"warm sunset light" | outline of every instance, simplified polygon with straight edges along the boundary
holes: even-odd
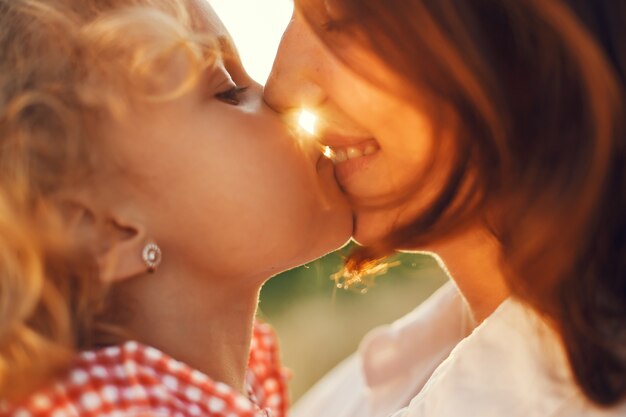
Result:
[[[293,9],[293,0],[208,0],[232,36],[241,56],[244,66],[251,77],[261,84],[265,84],[272,67],[281,37],[291,17]]]
[[[310,135],[315,135],[318,118],[315,114],[303,108],[300,113],[298,119],[298,123],[299,127]]]

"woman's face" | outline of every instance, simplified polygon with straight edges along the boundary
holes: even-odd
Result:
[[[333,149],[335,154],[336,176],[343,190],[358,203],[387,198],[404,191],[422,174],[432,145],[431,133],[426,118],[412,106],[359,77],[328,50],[316,36],[297,10],[284,35],[272,73],[265,89],[265,101],[279,111],[286,112],[304,105],[319,114],[322,120],[319,141]],[[424,189],[407,200],[373,208],[356,208],[354,238],[361,243],[369,244],[389,233],[398,225],[411,220],[435,190]],[[388,72],[378,61],[362,53],[362,66],[385,77]]]
[[[352,214],[334,179],[332,164],[322,158],[316,147],[299,144],[289,133],[279,117],[262,101],[262,90],[245,72],[232,46],[231,39],[210,7],[204,4],[199,7],[211,32],[220,37],[228,60],[208,69],[196,87],[179,98],[134,110],[125,118],[107,127],[105,141],[107,149],[122,169],[112,183],[116,188],[117,197],[127,195],[139,206],[149,236],[162,247],[165,262],[176,262],[212,276],[240,279],[272,275],[316,258],[343,245],[352,232]]]

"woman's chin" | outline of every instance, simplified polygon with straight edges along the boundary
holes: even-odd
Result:
[[[372,212],[368,213],[357,213],[355,216],[353,239],[356,243],[362,246],[375,246],[388,236],[393,229],[393,222],[390,222],[389,217],[386,213],[376,212]]]

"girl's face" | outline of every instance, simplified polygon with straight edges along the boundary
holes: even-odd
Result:
[[[297,10],[283,38],[273,70],[265,90],[265,100],[275,109],[284,111],[304,105],[315,110],[323,120],[320,141],[334,150],[337,178],[344,191],[359,203],[388,198],[407,189],[423,171],[433,142],[428,123],[425,117],[413,107],[359,77],[330,52],[319,40]],[[372,208],[356,208],[354,238],[362,244],[371,244],[391,231],[399,224],[411,220],[436,190],[422,189],[420,193],[401,203],[393,203]],[[363,68],[383,74],[388,71],[375,60],[363,54]]]
[[[226,31],[208,5],[197,3],[210,31],[218,37],[228,59],[207,70],[196,87],[179,98],[162,103],[146,105],[107,127],[104,143],[119,169],[108,181],[117,198],[130,198],[137,207],[136,212],[145,225],[147,235],[160,245],[164,254],[162,268],[168,261],[211,276],[238,279],[272,275],[316,258],[343,245],[352,232],[352,215],[335,181],[332,166],[313,145],[301,145],[291,136],[279,117],[263,103],[261,87],[252,81],[242,67]]]

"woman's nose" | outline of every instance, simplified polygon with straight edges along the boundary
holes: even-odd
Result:
[[[302,107],[314,107],[322,103],[325,97],[324,91],[318,84],[316,75],[321,71],[320,61],[316,58],[320,55],[315,46],[312,31],[295,15],[286,30],[279,47],[275,61],[264,91],[265,101],[278,112],[285,112]]]

